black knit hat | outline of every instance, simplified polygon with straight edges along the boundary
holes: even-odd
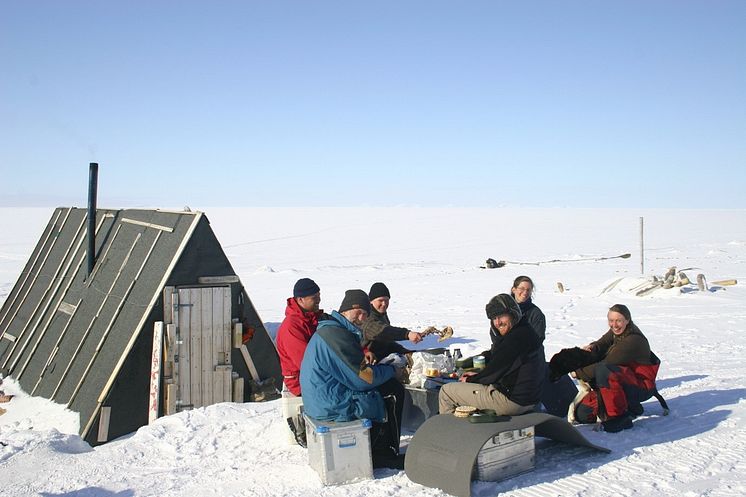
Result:
[[[370,301],[368,296],[362,289],[354,289],[350,290],[347,290],[338,310],[339,313],[354,309],[360,309],[364,310],[369,314],[371,310]]]
[[[376,282],[371,286],[369,294],[370,302],[380,297],[391,297],[389,290],[384,283],[380,282]]]
[[[508,294],[499,294],[491,299],[486,306],[486,312],[488,319],[492,320],[496,317],[503,314],[510,314],[512,319],[513,324],[517,324],[522,317],[522,313],[514,298]]]
[[[319,287],[312,279],[308,278],[300,278],[295,284],[293,290],[293,297],[297,298],[310,296],[320,291]]]

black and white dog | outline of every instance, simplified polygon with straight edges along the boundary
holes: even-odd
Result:
[[[549,380],[553,382],[567,374],[596,362],[594,356],[590,351],[577,347],[563,349],[557,353],[550,359],[549,366]],[[577,406],[582,400],[592,389],[591,385],[581,379],[577,379],[578,383],[578,393],[569,406],[567,420],[571,423],[575,423],[575,410]],[[652,394],[659,402],[663,410],[663,415],[668,415],[669,409],[665,399],[658,393],[657,388],[653,390]]]

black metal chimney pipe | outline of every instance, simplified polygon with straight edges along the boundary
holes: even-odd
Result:
[[[97,187],[98,163],[89,163],[89,178],[88,201],[88,229],[87,227],[88,237],[87,264],[87,276],[91,275],[94,267],[96,258],[95,249],[95,241],[96,235],[95,231],[96,219]]]

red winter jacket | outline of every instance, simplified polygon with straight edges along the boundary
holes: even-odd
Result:
[[[276,341],[284,382],[290,392],[296,396],[302,395],[299,380],[300,367],[306,347],[311,337],[315,332],[321,312],[306,312],[298,304],[293,297],[287,299],[287,305],[285,313],[285,317],[278,330]]]

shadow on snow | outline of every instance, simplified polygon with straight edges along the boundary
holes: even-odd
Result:
[[[663,416],[661,407],[654,398],[644,403],[645,413],[634,421],[633,429],[614,434],[594,431],[594,425],[581,425],[577,427],[591,442],[612,449],[611,454],[601,454],[585,448],[571,446],[540,438],[536,439],[536,466],[534,471],[502,482],[480,482],[473,484],[472,495],[476,497],[496,494],[564,478],[599,467],[614,460],[623,459],[635,453],[637,448],[671,442],[699,435],[714,429],[730,415],[732,410],[716,408],[736,404],[746,397],[746,389],[704,391],[667,399],[670,409],[669,416]],[[659,382],[659,388],[664,383],[668,387],[687,381],[701,379],[704,375],[691,375]]]

